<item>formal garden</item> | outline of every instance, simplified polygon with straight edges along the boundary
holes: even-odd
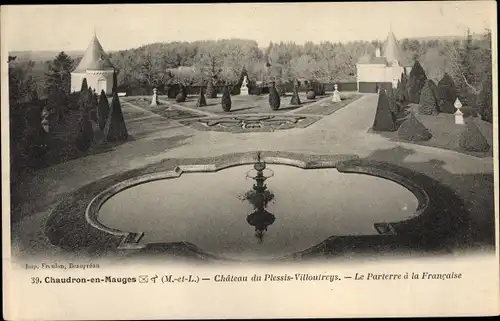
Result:
[[[396,233],[402,233],[405,246],[441,246],[441,236],[447,236],[446,247],[466,243],[490,244],[492,200],[493,113],[491,65],[472,63],[479,52],[485,58],[484,46],[472,49],[467,39],[464,46],[453,44],[463,60],[448,71],[436,73],[416,57],[410,72],[402,74],[396,87],[381,82],[378,94],[363,94],[352,89],[351,80],[342,81],[333,74],[352,75],[352,57],[347,60],[345,48],[337,48],[342,64],[330,65],[324,56],[291,59],[288,71],[284,66],[274,69],[269,62],[263,72],[253,65],[236,64],[234,60],[218,61],[211,54],[199,58],[205,67],[200,74],[154,74],[153,70],[116,61],[111,96],[90,88],[85,78],[78,92],[69,93],[70,70],[76,62],[62,52],[49,65],[46,97],[38,94],[37,79],[30,76],[29,67],[12,59],[9,70],[10,82],[12,219],[20,226],[30,226],[20,238],[25,244],[30,237],[41,239],[40,247],[56,246],[68,251],[76,249],[99,254],[114,246],[131,246],[142,237],[139,232],[130,233],[123,239],[109,234],[97,218],[100,209],[94,211],[95,219],[90,225],[87,208],[102,192],[139,177],[174,178],[190,171],[222,171],[217,179],[225,188],[215,188],[214,181],[207,178],[185,190],[170,185],[141,192],[152,199],[147,202],[133,202],[131,196],[115,202],[126,211],[148,205],[155,216],[163,217],[163,207],[153,207],[166,191],[175,190],[176,195],[186,195],[188,190],[195,191],[200,211],[205,209],[203,189],[223,204],[230,193],[248,187],[245,180],[254,158],[261,152],[279,174],[275,179],[278,199],[289,197],[284,204],[289,213],[300,207],[303,215],[311,206],[318,206],[318,218],[312,223],[321,234],[310,233],[301,240],[311,245],[335,229],[339,233],[368,233],[362,237],[329,238],[314,253],[344,252],[343,245],[395,249],[402,244]],[[383,210],[377,214],[394,223],[377,223],[375,231],[370,216],[336,225],[324,220],[331,208],[362,212],[357,206],[365,206],[371,214],[376,199],[384,199]],[[200,225],[216,229],[229,224],[234,211],[244,210],[233,196],[223,214],[213,208],[214,220]],[[370,173],[380,178],[394,178],[414,194],[404,194],[404,189],[376,181],[350,180],[348,173]],[[274,220],[274,216],[254,203],[255,215],[247,218],[248,224],[258,226]],[[124,227],[160,228],[154,218],[138,222],[131,212]],[[217,238],[209,231],[196,229],[178,218],[189,235]],[[423,204],[430,207],[421,220],[404,221]],[[298,230],[306,226],[297,215],[289,218],[291,229]],[[240,240],[249,227],[244,225],[231,236],[248,245],[253,239]],[[328,176],[316,171],[296,172],[282,164],[308,169],[329,169]],[[181,242],[172,251],[198,252],[196,247]],[[147,242],[164,241],[163,230],[155,231]],[[392,189],[400,196],[396,201],[377,192]],[[369,233],[391,235],[390,245],[385,243]],[[288,244],[295,238],[293,233],[284,233],[279,241]],[[374,200],[356,203],[353,197],[370,194]],[[114,54],[114,58],[137,54],[135,50]],[[331,204],[326,201],[333,190],[339,199]],[[117,218],[112,209],[105,213],[111,221]],[[284,51],[285,46],[276,46],[269,54]],[[338,182],[357,187],[352,193]],[[334,177],[333,171],[342,172],[335,182],[327,178]],[[165,206],[170,206],[175,198],[165,197]],[[233,166],[237,167],[231,176],[224,171]],[[426,228],[428,232],[425,239],[417,232]],[[310,195],[306,202],[299,201],[301,195]],[[264,223],[254,217],[265,214]],[[231,68],[214,68],[231,63]],[[427,227],[439,225],[439,232]],[[257,160],[255,170],[263,165]],[[355,230],[363,224],[362,232]]]
[[[391,139],[458,151],[480,157],[492,157],[493,135],[492,121],[493,119],[491,81],[485,83],[483,89],[476,95],[460,95],[452,78],[449,74],[445,73],[442,79],[436,84],[432,79],[428,79],[420,63],[416,60],[409,75],[402,74],[396,88],[383,89],[379,91],[375,118],[371,132],[379,133],[386,137]]]

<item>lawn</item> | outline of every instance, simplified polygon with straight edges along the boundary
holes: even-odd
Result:
[[[342,101],[337,103],[332,102],[331,99],[326,100],[326,101],[319,104],[308,105],[302,106],[302,108],[295,110],[294,113],[301,114],[312,114],[326,116],[331,114],[337,111],[346,106],[352,102],[362,97],[362,95],[353,93],[342,93],[341,96]]]
[[[163,117],[170,119],[176,120],[180,120],[200,117],[206,115],[194,111],[184,110],[173,108],[169,108],[169,106],[165,104],[160,104],[154,107],[150,106],[151,100],[146,98],[140,97],[132,99],[128,99],[126,102],[152,112]],[[169,103],[175,101],[173,100],[168,100]],[[134,108],[139,111],[139,108]],[[162,100],[167,100],[166,98]]]
[[[289,105],[292,96],[289,92],[287,96],[281,97],[281,105],[279,109],[275,111],[272,110],[269,105],[269,95],[262,95],[258,96],[254,95],[242,96],[239,95],[231,96],[232,106],[231,110],[229,113],[222,111],[221,100],[221,95],[217,98],[207,98],[207,106],[201,107],[196,107],[198,96],[189,96],[184,103],[177,103],[181,106],[193,108],[198,108],[203,111],[218,114],[252,114],[275,113],[283,113],[292,111],[305,106],[310,105],[329,96],[320,96],[313,100],[308,100],[306,97],[306,93],[299,93],[299,97],[303,105],[297,106]]]
[[[437,115],[421,115],[417,113],[415,114],[417,118],[432,134],[432,138],[428,141],[410,142],[415,144],[451,150],[478,157],[492,157],[493,155],[492,146],[488,152],[473,152],[467,151],[459,146],[459,140],[461,134],[465,128],[465,125],[461,125],[455,124],[454,115],[450,114],[441,113]],[[493,137],[492,124],[488,123],[476,118],[476,124],[491,147],[493,143]],[[394,141],[401,141],[408,142],[399,138],[397,131],[393,132],[375,132]],[[400,126],[401,120],[397,122]],[[370,132],[374,133],[370,128]]]

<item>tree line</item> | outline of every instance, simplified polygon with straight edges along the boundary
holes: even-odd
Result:
[[[324,41],[318,44],[307,42],[303,45],[290,42],[270,42],[266,48],[259,48],[256,41],[241,39],[226,39],[209,41],[157,43],[110,53],[109,58],[118,71],[118,85],[120,90],[136,94],[151,94],[153,88],[157,87],[161,93],[167,85],[173,83],[180,83],[186,86],[200,84],[206,85],[209,79],[215,85],[231,84],[237,82],[244,67],[250,79],[254,81],[276,81],[291,82],[295,79],[307,79],[327,83],[356,81],[356,62],[365,54],[374,54],[376,49],[382,46],[381,41],[354,41],[345,43]],[[407,61],[412,62],[418,60],[423,67],[428,77],[437,81],[446,73],[450,74],[459,87],[463,85],[468,90],[479,92],[482,78],[485,72],[491,74],[491,32],[487,31],[484,35],[473,36],[469,33],[464,39],[446,40],[427,40],[401,39],[400,44]],[[51,78],[54,72],[52,68],[54,61],[44,63],[18,62],[21,73],[31,77],[32,85],[40,93],[47,97]],[[61,67],[68,75],[82,57],[74,57],[71,63]],[[20,89],[26,95],[32,95],[25,89]]]

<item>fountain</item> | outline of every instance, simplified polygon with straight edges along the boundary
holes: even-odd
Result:
[[[247,216],[247,222],[251,225],[255,227],[255,235],[259,240],[260,244],[263,240],[264,232],[267,231],[268,226],[274,223],[275,219],[274,215],[266,210],[267,204],[274,199],[274,195],[271,191],[267,189],[266,180],[274,175],[274,171],[268,176],[265,175],[264,170],[266,170],[266,163],[261,160],[261,153],[257,152],[257,159],[254,165],[255,175],[251,176],[248,174],[252,171],[247,172],[247,177],[251,178],[256,182],[253,186],[253,189],[246,193],[243,199],[249,201],[253,207],[255,211]]]

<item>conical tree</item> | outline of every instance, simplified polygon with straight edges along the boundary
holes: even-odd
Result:
[[[113,93],[113,97],[108,118],[106,121],[106,125],[104,131],[104,136],[106,141],[111,142],[116,142],[123,141],[127,140],[128,136],[128,132],[125,123],[119,99],[117,92],[116,91]]]
[[[98,109],[98,101],[97,94],[96,96],[94,93],[90,94],[90,112],[91,118],[89,119],[97,122],[98,118],[97,119]]]
[[[438,110],[437,101],[433,89],[433,85],[431,80],[427,80],[424,86],[421,91],[419,105],[419,113],[423,115],[438,115]]]
[[[209,79],[207,86],[207,93],[206,91],[207,97],[212,98],[216,98],[217,96],[217,92],[214,86],[213,81],[212,79]]]
[[[86,78],[83,78],[81,86],[80,92],[88,91],[88,84]]]
[[[31,92],[31,99],[29,99],[33,102],[38,102],[39,98],[38,93],[36,88],[34,88]]]
[[[101,130],[104,130],[108,116],[109,116],[110,110],[108,99],[104,91],[105,90],[102,90],[100,96],[98,104],[97,112],[97,116],[98,120],[97,121]]]
[[[419,62],[415,61],[410,73],[407,85],[408,85],[409,101],[412,103],[418,103],[419,101],[421,91],[425,84],[427,77],[423,68]]]
[[[231,110],[231,103],[232,105],[230,93],[228,86],[224,86],[221,102],[223,111],[228,112]]]
[[[430,140],[432,138],[432,134],[430,132],[416,117],[412,111],[409,116],[401,125],[398,130],[398,137],[404,140],[413,142]]]
[[[492,124],[493,120],[493,116],[492,85],[492,80],[488,75],[482,84],[482,88],[477,98],[477,105],[478,111],[481,116],[481,119]]]
[[[199,107],[207,106],[207,104],[204,93],[204,86],[200,87],[200,91],[197,102],[196,106]]]
[[[301,105],[300,97],[299,96],[298,91],[298,87],[296,81],[294,84],[292,97],[290,103],[290,105]]]
[[[88,98],[88,87],[86,78],[84,78],[82,82],[81,89],[80,88],[78,107],[79,105],[80,110],[87,110]]]
[[[397,96],[398,101],[404,103],[409,101],[408,94],[408,81],[406,73],[402,73],[401,78],[399,85]]]
[[[444,73],[443,77],[438,83],[437,88],[438,86],[438,101],[439,111],[444,113],[453,114],[456,110],[454,106],[454,103],[457,97],[456,87],[452,78],[448,73]]]
[[[467,151],[476,152],[486,152],[490,150],[490,146],[485,138],[477,126],[476,122],[475,122],[474,118],[470,117],[466,119],[466,126],[460,137],[459,142],[460,147]]]
[[[79,131],[76,138],[75,144],[77,148],[81,151],[85,151],[89,149],[92,143],[93,139],[93,131],[91,123],[87,112],[83,112],[79,124]]]
[[[113,80],[112,91],[113,93],[117,91],[118,90],[117,73],[116,69],[114,69],[113,74]]]
[[[380,89],[378,96],[377,108],[373,125],[372,129],[376,131],[392,131],[396,130],[396,116],[392,112],[389,105],[390,104],[388,95],[385,89]]]
[[[272,86],[270,87],[269,100],[269,104],[271,109],[274,110],[278,110],[280,106],[280,96],[276,88],[275,82],[272,82]]]

